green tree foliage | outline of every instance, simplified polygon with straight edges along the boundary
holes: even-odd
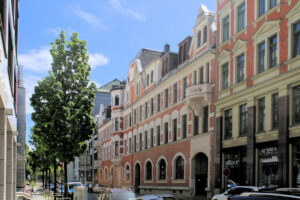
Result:
[[[65,182],[67,182],[67,164],[73,160],[75,156],[78,156],[85,151],[87,144],[84,142],[90,138],[95,128],[95,123],[92,114],[94,104],[93,101],[95,97],[96,87],[94,83],[90,83],[88,77],[90,74],[91,68],[88,63],[89,58],[87,48],[87,42],[78,39],[78,33],[73,33],[69,41],[66,40],[64,30],[52,45],[50,52],[53,58],[52,69],[49,73],[49,76],[38,82],[31,99],[31,104],[34,110],[32,118],[35,123],[34,127],[32,128],[34,145],[39,146],[41,151],[51,159],[59,158],[60,162],[64,162],[65,174]]]

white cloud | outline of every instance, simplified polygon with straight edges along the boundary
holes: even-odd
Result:
[[[83,20],[92,25],[93,27],[98,28],[102,30],[107,30],[108,28],[102,21],[100,18],[93,14],[88,12],[82,11],[81,9],[77,8],[73,10],[74,14],[81,18]]]
[[[99,82],[97,81],[99,80],[95,80],[93,79],[89,81],[92,82],[96,84],[97,88],[101,87],[103,85]]]
[[[122,13],[130,16],[138,20],[143,21],[147,18],[142,14],[129,8],[124,8],[121,4],[119,0],[109,0],[108,3],[114,10],[120,13]]]
[[[29,73],[28,75],[25,71],[24,76],[24,86],[26,90],[26,114],[30,114],[34,111],[30,104],[30,99],[34,91],[34,87],[37,85],[37,81],[40,80],[42,80],[42,77],[36,76]]]
[[[25,70],[29,70],[39,72],[46,72],[50,69],[52,60],[52,58],[49,51],[50,48],[48,47],[44,47],[40,49],[33,49],[31,50],[27,53],[23,54],[19,54],[19,58],[18,58],[20,66],[21,65],[23,65],[24,69]]]
[[[89,59],[89,63],[91,66],[92,70],[99,66],[103,66],[107,64],[108,64],[109,60],[110,59],[102,54],[98,53],[95,54],[90,54]]]

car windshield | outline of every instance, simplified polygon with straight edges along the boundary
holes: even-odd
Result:
[[[125,191],[126,192],[121,192],[111,193],[111,200],[136,200],[135,195],[133,192]]]
[[[69,187],[71,190],[73,187],[82,186],[82,184],[80,183],[76,183],[78,184],[70,184]]]

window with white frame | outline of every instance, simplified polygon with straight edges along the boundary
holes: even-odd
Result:
[[[245,6],[245,2],[242,3],[242,4],[238,6],[237,11],[237,32],[241,31],[245,26],[246,14]]]
[[[207,26],[205,26],[203,30],[203,43],[206,43],[207,41]]]
[[[263,15],[266,11],[266,0],[258,0],[258,15],[259,17]]]
[[[173,86],[173,104],[177,103],[177,94],[178,96],[177,92],[177,87],[178,89],[177,84],[176,82]]]
[[[149,161],[147,161],[146,166],[146,180],[149,180],[147,181],[152,180],[152,163]]]
[[[144,135],[145,133],[144,138],[144,149],[147,149],[148,147],[148,133],[146,130],[145,132]]]
[[[264,41],[258,45],[258,73],[261,73],[265,71],[265,51],[266,51],[265,47],[265,43]]]
[[[159,162],[159,167],[158,165],[159,169],[159,179],[161,180],[165,180],[166,178],[166,163],[164,159],[161,159]]]
[[[269,68],[271,68],[277,65],[277,35],[274,36],[270,38],[269,39]]]
[[[230,30],[229,22],[230,24],[229,19],[229,15],[228,15],[222,19],[222,32],[223,34],[222,39],[223,39],[222,41],[224,42],[228,40],[229,38],[229,28]]]
[[[175,169],[176,167],[175,174],[175,179],[184,179],[184,158],[183,160],[182,156],[178,156],[175,161]]]
[[[225,89],[229,87],[229,66],[228,62],[222,65],[222,89]]]
[[[293,92],[292,96],[293,95],[292,109],[293,115],[292,113],[293,119],[293,124],[300,124],[300,86],[295,86],[297,87],[294,87],[292,91]]]
[[[265,131],[265,98],[262,98],[258,100],[258,132],[262,132]]]
[[[237,81],[235,82],[239,83],[243,81],[244,81],[245,77],[245,58],[244,54],[242,54],[238,56],[236,60],[237,66],[237,75],[236,73],[237,79],[236,79]]]
[[[299,55],[300,55],[300,22],[298,22],[294,24],[293,27],[293,45],[294,43],[293,50],[293,57],[295,57]]]
[[[197,47],[200,47],[201,45],[201,31],[198,31],[198,33],[197,37],[198,35],[197,40]]]

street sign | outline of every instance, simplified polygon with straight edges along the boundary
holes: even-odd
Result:
[[[230,175],[230,169],[228,168],[224,168],[223,170],[223,174],[225,177],[229,177]]]

